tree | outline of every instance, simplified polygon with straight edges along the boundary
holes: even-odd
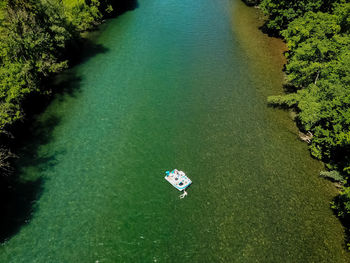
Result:
[[[283,30],[287,28],[289,23],[295,19],[302,16],[306,13],[311,11],[314,12],[322,11],[323,12],[331,12],[337,3],[345,3],[347,0],[301,0],[303,1],[297,0],[262,0],[260,6],[265,13],[270,16],[266,26],[271,33],[278,34]]]
[[[67,67],[67,61],[61,58],[60,54],[65,47],[66,42],[71,38],[71,32],[66,28],[69,28],[62,12],[59,7],[52,2],[47,1],[45,5],[39,1],[33,0],[8,0],[1,34],[0,35],[0,62],[1,66],[0,73],[0,131],[7,125],[12,123],[21,117],[20,103],[26,95],[34,91],[46,92],[40,84],[43,78],[60,71]]]

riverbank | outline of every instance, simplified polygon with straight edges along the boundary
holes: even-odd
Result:
[[[283,1],[279,2],[277,10],[271,1],[258,1],[267,16],[261,27],[267,33],[283,36],[289,47],[288,51],[285,53],[288,58],[284,66],[285,78],[283,82],[284,91],[287,95],[281,95],[282,89],[271,95],[281,94],[276,96],[269,96],[268,101],[271,105],[280,106],[284,108],[292,108],[295,112],[294,120],[300,130],[299,136],[309,144],[309,149],[312,156],[324,162],[326,171],[322,171],[319,175],[334,181],[341,190],[339,194],[330,205],[347,228],[350,220],[350,212],[349,208],[350,200],[348,185],[348,142],[345,138],[349,130],[347,123],[348,119],[347,112],[349,107],[347,101],[349,94],[349,82],[345,79],[350,73],[350,69],[346,63],[350,58],[348,51],[350,47],[347,33],[348,28],[345,22],[348,13],[344,11],[350,8],[349,4],[340,5],[335,1],[312,6],[307,0],[304,6],[294,5],[294,15],[283,11],[292,8]]]
[[[104,52],[102,45],[95,45],[93,39],[93,31],[106,18],[118,16],[137,7],[136,1],[130,0],[94,2],[87,4],[83,1],[72,0],[60,2],[54,1],[23,2],[19,1],[1,1],[1,17],[4,27],[0,29],[1,42],[0,101],[0,210],[3,215],[0,221],[0,242],[4,242],[19,231],[22,225],[29,221],[35,209],[33,204],[41,195],[42,180],[37,176],[26,182],[20,175],[20,168],[15,163],[29,163],[34,161],[38,148],[34,145],[47,142],[50,138],[51,127],[58,120],[53,119],[48,122],[46,128],[42,129],[34,124],[37,118],[52,102],[55,97],[76,92],[74,84],[80,80],[67,76],[62,72],[67,68],[72,67],[87,60],[91,57]],[[32,157],[23,159],[23,151]],[[61,72],[61,77],[56,75]],[[83,50],[89,50],[88,54]],[[23,21],[17,18],[22,17]]]
[[[81,45],[89,45],[89,40],[83,37],[85,31],[92,30],[106,18],[119,15],[138,6],[135,0],[106,1],[92,1],[88,3],[83,1],[75,0],[56,1],[56,0],[32,2],[15,1],[1,1],[1,14],[2,26],[0,30],[1,69],[0,74],[0,137],[1,141],[0,150],[0,177],[7,176],[11,173],[10,164],[13,148],[13,138],[23,126],[22,121],[29,122],[32,115],[39,109],[38,105],[44,105],[40,108],[45,108],[47,97],[52,93],[61,92],[56,85],[51,85],[53,77],[75,63],[79,62]],[[98,52],[103,52],[96,47],[91,48]],[[19,17],[23,17],[22,21]]]

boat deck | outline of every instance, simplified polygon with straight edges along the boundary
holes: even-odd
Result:
[[[170,171],[172,172],[167,171],[166,174],[165,179],[177,189],[180,191],[182,191],[186,189],[192,182],[185,174],[184,172],[176,170]]]

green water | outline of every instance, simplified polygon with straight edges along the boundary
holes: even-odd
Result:
[[[23,180],[42,180],[41,192],[28,222],[0,248],[0,262],[289,262],[346,262],[349,258],[343,248],[343,229],[329,208],[329,202],[335,193],[334,187],[328,182],[317,177],[322,165],[309,157],[306,145],[298,141],[295,128],[287,113],[270,109],[266,106],[266,96],[281,89],[281,65],[274,61],[281,61],[281,52],[275,52],[267,37],[238,23],[245,17],[254,18],[255,13],[243,6],[239,1],[221,0],[139,0],[138,8],[102,25],[93,41],[96,46],[85,49],[85,60],[61,76],[70,91],[58,96],[34,125],[37,131],[34,156],[23,149],[21,169]],[[189,196],[182,200],[178,198],[179,192],[163,179],[164,170],[175,168],[185,171],[194,182],[188,191]],[[247,48],[248,43],[258,43]]]

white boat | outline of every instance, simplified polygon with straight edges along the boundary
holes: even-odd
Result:
[[[180,191],[182,191],[186,189],[192,182],[185,174],[183,171],[179,171],[176,169],[172,170],[174,171],[166,171],[166,174],[165,179],[177,189]]]

